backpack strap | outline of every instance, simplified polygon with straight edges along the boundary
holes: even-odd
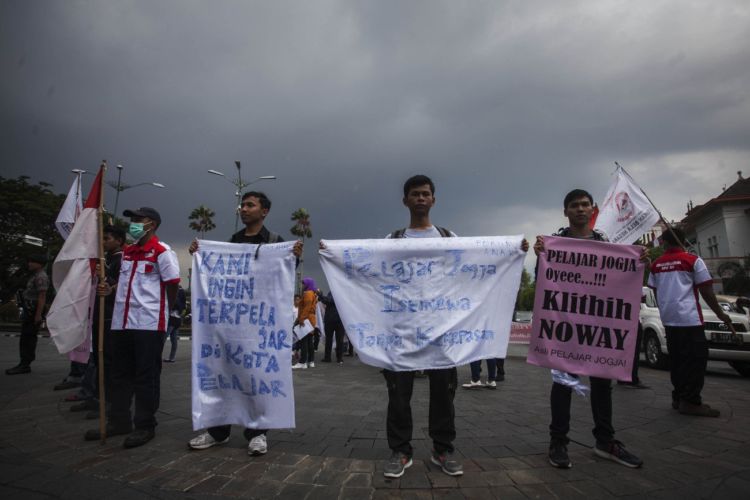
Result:
[[[269,243],[278,243],[280,240],[280,235],[276,233],[272,232],[269,232],[268,244]]]
[[[402,228],[396,230],[391,233],[391,238],[395,239],[398,238],[403,238],[406,231],[406,228]]]
[[[452,237],[452,236],[451,232],[447,229],[443,227],[435,226],[439,233],[440,233],[441,237]]]

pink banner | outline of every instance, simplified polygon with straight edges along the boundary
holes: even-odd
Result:
[[[545,251],[539,257],[532,327],[527,362],[575,374],[630,381],[637,332],[644,264],[639,261],[640,246],[620,245],[570,238],[544,237]]]

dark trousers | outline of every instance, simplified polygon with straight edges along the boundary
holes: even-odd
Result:
[[[481,370],[481,360],[470,363],[471,379],[474,383],[480,380]],[[497,367],[495,358],[485,359],[487,365],[488,377],[487,376],[488,381],[492,381],[496,380],[496,369]]]
[[[426,370],[430,383],[430,392],[428,432],[433,441],[434,450],[438,453],[453,452],[454,448],[452,444],[456,436],[454,401],[457,383],[457,371],[455,367],[450,369]],[[397,372],[388,370],[381,371],[386,379],[389,398],[386,421],[388,444],[391,449],[411,456],[413,451],[410,442],[412,438],[413,424],[410,402],[412,395],[415,371]]]
[[[593,418],[595,426],[592,432],[597,442],[606,444],[614,440],[614,429],[612,425],[612,409],[611,380],[589,376],[591,389],[590,400]],[[566,443],[570,442],[567,437],[570,426],[571,388],[561,384],[553,383],[550,398],[552,419],[550,427],[551,440]]]
[[[160,393],[161,354],[165,332],[138,330],[120,330],[111,332],[113,361],[112,366],[111,408],[109,418],[112,425],[118,427],[131,427],[131,416],[130,410],[131,402],[135,396],[135,408],[132,424],[136,429],[152,429],[157,425],[155,414],[159,407]]]
[[[208,428],[207,431],[216,441],[222,441],[228,438],[231,432],[231,425],[223,425]],[[244,437],[249,441],[255,437],[259,435],[265,435],[267,432],[267,430],[256,429],[252,429],[246,428],[244,431]]]
[[[35,359],[35,352],[38,340],[37,336],[40,328],[40,324],[35,324],[33,314],[25,313],[23,322],[21,328],[19,343],[20,365],[29,366]]]
[[[504,367],[505,359],[503,358],[497,358],[495,359],[496,369],[496,378],[502,376],[504,377],[505,373]]]
[[[665,326],[667,345],[671,366],[670,373],[673,387],[672,400],[676,402],[683,401],[698,405],[702,403],[701,393],[703,386],[708,357],[708,343],[705,337],[704,326],[679,327]]]
[[[313,333],[310,333],[300,340],[301,352],[300,363],[305,363],[314,362],[314,344]]]
[[[179,329],[181,325],[181,319],[174,318],[170,317],[166,334],[170,341],[170,353],[168,358],[170,361],[174,361],[176,357],[177,350],[179,338]]]
[[[639,363],[640,361],[641,344],[643,333],[642,324],[639,321],[637,334],[636,345],[634,351],[634,357],[632,370],[631,377],[631,384],[637,384],[640,382],[638,374]]]
[[[81,391],[86,398],[92,398],[98,401],[99,395],[99,379],[98,375],[99,367],[99,358],[98,351],[99,339],[97,322],[94,322],[95,327],[92,333],[92,352],[82,382]],[[110,399],[112,362],[112,348],[111,319],[107,319],[104,324],[103,343],[103,368],[105,401],[109,403]]]
[[[345,335],[343,324],[340,320],[336,321],[330,320],[325,322],[325,349],[324,360],[331,360],[332,347],[334,336],[336,341],[336,357],[337,361],[342,361],[344,344],[344,333]]]

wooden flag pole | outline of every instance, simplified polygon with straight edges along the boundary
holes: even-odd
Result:
[[[106,410],[104,372],[104,354],[103,350],[104,344],[105,296],[98,296],[98,338],[97,357],[98,361],[99,405],[99,418],[100,442],[103,446],[106,442]],[[102,173],[101,180],[101,184],[99,188],[100,194],[100,202],[97,215],[99,244],[98,253],[99,258],[98,275],[100,284],[106,281],[104,250],[103,241],[103,237],[104,177],[107,167],[105,159],[100,167]]]

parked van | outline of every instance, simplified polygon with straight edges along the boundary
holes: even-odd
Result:
[[[699,301],[704,319],[705,335],[709,343],[709,360],[725,361],[744,377],[750,377],[750,325],[746,316],[733,312],[728,312],[737,334],[732,334],[724,323],[720,321],[707,304],[699,296]],[[665,330],[661,320],[654,293],[652,289],[643,287],[644,299],[641,304],[640,319],[643,329],[642,348],[645,354],[647,365],[654,368],[667,368],[669,364]]]

